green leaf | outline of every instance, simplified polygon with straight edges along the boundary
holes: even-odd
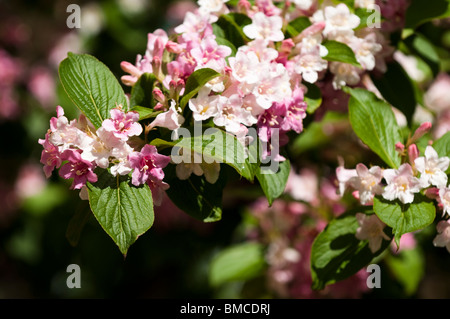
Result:
[[[301,33],[303,30],[312,25],[308,17],[298,17],[290,22],[287,26],[286,30],[289,36],[290,37],[294,37]]]
[[[272,204],[274,199],[278,198],[284,191],[289,176],[290,170],[290,163],[287,159],[284,161],[279,163],[279,169],[276,173],[268,174],[262,174],[261,170],[257,170],[256,176],[265,195],[268,200],[270,206]]]
[[[323,289],[326,285],[335,283],[341,280],[345,279],[354,274],[367,265],[376,257],[382,253],[389,245],[390,241],[383,240],[381,247],[377,252],[372,253],[369,247],[367,240],[361,241],[355,237],[356,231],[359,226],[358,222],[355,216],[355,212],[359,212],[372,213],[365,207],[355,211],[346,213],[331,221],[327,226],[316,238],[313,243],[311,253],[311,273],[313,282],[312,288],[318,290]],[[390,237],[389,229],[385,229],[386,234]]]
[[[448,11],[449,3],[447,0],[435,0],[431,3],[427,0],[412,0],[410,4],[407,9],[405,19],[405,28],[409,28],[414,29],[425,22],[440,16],[444,14]]]
[[[128,111],[128,104],[123,90],[121,86],[110,70],[101,62],[91,55],[83,54],[74,54],[69,52],[67,58],[62,61],[59,67],[59,74],[61,82],[68,96],[79,109],[92,123],[97,129],[101,126],[103,120],[110,117],[110,110],[122,104],[124,111]]]
[[[211,161],[215,161],[219,163],[224,163],[234,168],[240,175],[253,182],[257,167],[257,161],[252,157],[245,158],[245,147],[237,140],[235,136],[216,128],[209,128],[202,132],[188,131],[187,129],[179,130],[180,139],[176,141],[166,141],[159,139],[152,140],[151,144],[158,147],[163,146],[182,148],[185,153],[187,149],[191,154],[194,152],[203,155],[203,158]]]
[[[408,37],[403,41],[411,52],[411,53],[416,55],[426,63],[429,67],[433,74],[433,76],[437,76],[440,71],[440,65],[441,61],[438,53],[435,47],[431,41],[430,41],[424,36],[418,33],[415,33]]]
[[[434,203],[424,195],[420,194],[416,194],[415,197],[414,202],[410,204],[404,204],[397,200],[395,201],[389,201],[377,196],[374,199],[373,210],[382,221],[393,229],[395,240],[398,247],[400,238],[403,234],[423,229],[434,221],[436,209]]]
[[[356,8],[354,13],[360,18],[360,23],[356,29],[357,30],[364,28],[366,28],[369,23],[369,27],[378,27],[377,22],[381,23],[384,19],[382,17],[380,12],[376,10],[374,10],[363,8]]]
[[[132,88],[130,98],[130,108],[138,106],[149,108],[153,108],[156,103],[155,102],[153,96],[153,89],[155,84],[157,80],[154,74],[148,73],[144,73],[134,85]]]
[[[207,68],[203,68],[197,70],[191,74],[188,78],[186,82],[185,91],[183,96],[180,102],[180,106],[183,110],[184,108],[191,98],[193,98],[204,85],[216,77],[220,76],[220,74],[214,70]]]
[[[402,112],[411,126],[412,120],[416,108],[417,102],[415,96],[415,90],[411,80],[403,68],[398,62],[394,61],[387,65],[387,71],[381,76],[372,75],[371,77],[373,82],[384,98],[388,102]],[[402,91],[402,95],[398,93]]]
[[[161,111],[155,111],[151,108],[144,107],[140,106],[134,106],[131,110],[131,111],[135,111],[139,113],[139,121],[146,119],[152,118],[157,116],[159,114],[163,112]]]
[[[354,131],[362,141],[384,161],[388,165],[393,168],[397,168],[401,163],[401,159],[395,149],[395,144],[402,141],[401,133],[394,114],[390,105],[376,97],[375,94],[364,89],[356,88],[357,89],[345,88],[344,90],[351,95],[349,102],[349,116],[350,122]]]
[[[251,279],[261,274],[265,266],[263,248],[262,244],[258,243],[249,242],[232,246],[225,249],[213,258],[210,266],[209,279],[212,286],[216,287],[228,282],[237,281],[243,281]]]
[[[322,103],[322,94],[320,89],[314,84],[309,83],[307,82],[303,82],[307,89],[307,91],[304,97],[304,100],[307,104],[307,112],[308,114],[312,114],[319,108]]]
[[[139,187],[132,186],[129,176],[120,176],[114,177],[106,170],[96,170],[98,177],[98,181],[93,184],[87,183],[90,207],[97,220],[105,231],[113,240],[119,248],[122,254],[126,255],[129,248],[137,239],[141,235],[145,233],[152,225],[154,220],[153,202],[151,192],[147,184]]]
[[[322,43],[327,49],[329,53],[322,59],[329,61],[341,62],[348,63],[357,67],[361,67],[356,58],[354,53],[352,49],[344,43],[332,40],[329,40]]]
[[[218,20],[214,24],[218,25],[222,30],[224,35],[223,37],[235,45],[236,48],[240,47],[246,44],[249,40],[243,31],[243,27],[251,23],[251,19],[247,15],[239,13],[228,13],[230,14],[221,15]]]
[[[227,174],[222,171],[221,172],[218,179],[214,185],[207,182],[204,176],[197,176],[193,174],[186,180],[180,180],[176,175],[176,166],[171,164],[165,168],[165,180],[171,187],[165,192],[175,205],[189,215],[199,220],[206,222],[214,222],[220,220],[222,215],[222,202],[223,188],[225,187]]]
[[[439,157],[443,157],[445,156],[450,157],[450,132],[447,132],[447,133],[440,137],[439,139],[435,140],[432,146],[436,151],[438,153]]]

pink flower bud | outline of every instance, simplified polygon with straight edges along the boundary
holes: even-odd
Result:
[[[294,41],[290,38],[282,41],[281,47],[281,51],[286,52],[290,52],[291,50],[295,45]]]
[[[410,141],[410,143],[414,143],[415,142],[428,132],[429,132],[432,126],[432,123],[428,122],[425,122],[420,125],[415,132]]]
[[[127,75],[123,76],[121,78],[122,83],[127,86],[132,86],[137,82],[137,78],[133,76]]]
[[[239,0],[238,5],[238,10],[241,12],[246,12],[250,10],[251,8],[251,3],[247,0]]]
[[[405,149],[405,145],[403,143],[399,142],[395,144],[395,148],[397,152],[402,153],[403,153],[404,149]]]
[[[130,63],[126,61],[122,61],[120,64],[121,67],[123,71],[128,73],[131,75],[138,77],[140,77],[142,73],[137,67]]]
[[[165,47],[168,52],[176,54],[180,54],[182,51],[183,50],[181,46],[177,43],[172,41],[168,41]]]
[[[155,56],[153,59],[152,63],[152,67],[155,73],[155,74],[160,72],[160,70],[162,63],[161,59],[159,57]]]
[[[416,144],[411,144],[408,148],[408,154],[410,162],[413,166],[415,159],[419,157],[419,152]]]
[[[439,200],[439,189],[435,187],[431,187],[425,190],[425,196],[431,199],[435,200]]]
[[[164,110],[164,105],[158,102],[155,106],[154,109],[156,111]]]
[[[161,103],[164,104],[166,100],[166,98],[162,91],[158,88],[156,86],[153,90],[153,96],[155,99],[156,100]]]

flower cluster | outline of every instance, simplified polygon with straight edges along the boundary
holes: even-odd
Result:
[[[200,89],[197,96],[189,101],[188,106],[195,121],[211,120],[217,126],[237,135],[245,135],[248,127],[256,125],[261,141],[270,143],[274,130],[278,130],[280,147],[288,142],[286,132],[293,131],[299,134],[303,129],[303,120],[306,115],[307,103],[303,100],[307,90],[305,83],[315,83],[325,76],[328,70],[333,76],[333,86],[336,91],[346,85],[359,84],[361,73],[375,69],[377,60],[376,55],[382,50],[383,36],[372,28],[356,29],[362,20],[343,3],[336,6],[324,5],[319,9],[314,1],[294,1],[276,5],[270,0],[257,0],[254,5],[245,0],[240,0],[234,11],[227,4],[227,0],[198,1],[199,8],[194,12],[187,12],[183,23],[175,28],[173,36],[161,29],[149,34],[145,54],[137,56],[135,65],[125,61],[121,65],[123,70],[130,74],[122,76],[122,82],[132,87],[143,73],[153,73],[157,79],[153,94],[158,103],[154,108],[169,114],[166,120],[154,125],[175,130],[184,123],[183,109],[170,105],[184,94],[186,82],[191,74],[200,69],[209,68],[220,74]],[[240,14],[249,20],[241,27],[246,43],[237,47],[217,35],[218,22],[221,16],[230,13]],[[329,53],[323,41],[336,41],[347,45],[353,52],[360,67],[339,61],[330,62],[323,58]],[[286,31],[286,26],[300,16],[307,19],[309,26],[295,36]],[[372,9],[374,1],[359,1],[357,5],[361,8]],[[284,160],[283,156],[278,156],[277,160]]]
[[[268,265],[266,274],[268,290],[280,298],[317,298],[321,297],[334,298],[358,298],[368,291],[366,280],[368,275],[366,271],[362,270],[343,281],[329,286],[321,291],[315,291],[311,289],[311,249],[314,239],[325,227],[327,223],[327,214],[336,217],[343,213],[346,209],[336,192],[336,188],[331,179],[319,176],[318,172],[313,168],[305,167],[297,173],[293,168],[290,173],[287,185],[284,193],[286,197],[277,199],[269,206],[265,198],[258,198],[249,208],[249,213],[259,222],[248,225],[247,235],[250,240],[261,242],[268,245],[265,255],[265,259]]]
[[[353,189],[353,196],[359,200],[362,205],[372,205],[374,196],[378,195],[389,201],[399,200],[403,204],[413,204],[416,194],[423,193],[428,197],[436,200],[443,211],[444,216],[450,216],[450,189],[446,172],[450,164],[450,158],[446,156],[440,157],[432,145],[426,146],[423,156],[419,156],[418,146],[413,143],[431,129],[431,124],[427,122],[422,124],[408,142],[408,148],[401,143],[397,143],[396,148],[402,154],[407,153],[408,160],[396,169],[384,169],[374,165],[370,169],[361,163],[357,164],[355,169],[346,169],[340,165],[336,170],[336,174],[339,185],[338,193],[342,196],[347,189]],[[357,235],[362,239],[371,239],[373,252],[380,248],[382,238],[387,238],[383,231],[384,225],[375,214],[369,218],[359,217],[359,221],[361,228]],[[435,243],[443,243],[442,236]],[[446,236],[446,244],[450,243],[450,237]],[[440,230],[444,229],[441,222]],[[384,178],[385,184],[381,183]]]
[[[161,195],[161,190],[167,189],[168,185],[162,181],[165,175],[162,169],[168,164],[170,157],[159,154],[154,146],[146,145],[139,151],[134,151],[132,138],[140,135],[143,131],[142,126],[138,123],[139,113],[131,111],[126,113],[120,107],[110,110],[111,117],[103,121],[102,126],[97,129],[82,114],[78,120],[69,121],[66,117],[62,108],[57,106],[57,117],[52,117],[50,121],[50,128],[43,139],[38,140],[44,148],[41,155],[41,162],[44,166],[44,171],[47,178],[51,176],[54,169],[60,168],[59,175],[65,179],[73,179],[70,189],[82,189],[87,182],[94,183],[98,180],[95,168],[109,169],[113,176],[122,175],[127,175],[132,172],[132,184],[138,186],[147,183],[152,191],[156,203]]]

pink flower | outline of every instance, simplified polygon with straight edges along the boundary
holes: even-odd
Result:
[[[398,169],[384,169],[383,176],[388,184],[385,188],[382,195],[385,199],[390,200],[394,200],[398,198],[401,202],[405,204],[413,202],[414,198],[414,193],[421,191],[421,184],[418,178],[414,177],[412,167],[406,163],[401,165]]]
[[[182,110],[177,110],[175,107],[176,104],[175,101],[171,100],[171,105],[168,111],[158,114],[155,119],[151,124],[151,128],[156,126],[168,128],[170,130],[175,130],[179,128],[184,122],[184,118],[181,114],[177,113]]]
[[[66,149],[62,155],[62,159],[69,162],[62,166],[59,172],[60,176],[66,179],[72,178],[74,179],[70,189],[81,189],[88,182],[94,183],[97,182],[97,175],[92,171],[96,166],[92,163],[81,158],[81,151],[70,149]]]
[[[286,111],[286,105],[282,103],[274,103],[272,106],[259,116],[257,124],[259,137],[263,142],[267,142],[271,139],[273,129],[280,129],[283,122]]]
[[[59,151],[62,152],[67,149],[71,147],[83,147],[91,143],[92,140],[85,132],[78,128],[78,125],[76,120],[69,121],[64,115],[64,111],[61,106],[57,106],[57,117],[52,117],[50,120],[50,133],[48,138],[49,142],[58,147]]]
[[[448,93],[450,89],[450,76],[446,73],[440,73],[433,82],[426,92],[424,97],[426,105],[432,110],[438,113],[446,110],[450,108],[450,97]]]
[[[137,122],[139,119],[139,115],[137,112],[131,111],[125,114],[121,109],[115,108],[110,111],[111,118],[103,121],[102,126],[107,131],[112,132],[118,138],[123,140],[127,140],[131,136],[139,136],[142,132],[142,126]]]
[[[292,93],[292,97],[287,101],[285,118],[281,126],[284,131],[288,131],[293,130],[297,133],[300,133],[303,129],[303,120],[306,116],[306,112],[307,104],[303,101],[304,96],[302,88],[296,88]]]
[[[380,249],[383,239],[390,240],[390,239],[384,232],[385,224],[380,220],[376,214],[367,215],[363,213],[357,213],[356,216],[359,226],[357,230],[355,235],[357,239],[362,240],[369,240],[369,247],[372,253],[374,253]]]
[[[148,34],[147,48],[145,54],[146,57],[150,59],[151,62],[155,56],[161,59],[163,55],[164,49],[169,39],[167,33],[162,29],[158,29],[153,32]]]
[[[60,167],[62,162],[60,153],[57,147],[48,140],[49,136],[49,132],[45,135],[45,139],[39,139],[39,143],[44,147],[44,149],[41,154],[41,158],[40,162],[44,165],[43,169],[46,176],[48,178],[50,177],[53,170]]]
[[[438,235],[434,238],[433,242],[434,246],[441,247],[446,247],[449,253],[450,253],[450,221],[448,220],[442,220],[437,224],[436,228]]]
[[[157,206],[160,206],[164,197],[164,191],[168,189],[169,185],[161,180],[152,178],[147,179],[147,184],[148,184],[152,194],[153,204]]]
[[[132,176],[132,185],[138,186],[145,183],[150,180],[154,182],[159,180],[160,182],[164,177],[163,168],[168,165],[170,161],[170,157],[164,155],[158,154],[155,146],[146,144],[140,152],[134,152],[129,155],[128,158],[131,168],[134,169]]]
[[[196,68],[210,68],[215,70],[219,72],[225,68],[226,64],[225,58],[229,56],[232,52],[230,48],[226,46],[222,45],[218,45],[215,39],[214,35],[202,39],[201,43],[190,50],[190,53],[195,60],[197,65]]]

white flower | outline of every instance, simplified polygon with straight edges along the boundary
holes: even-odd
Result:
[[[292,1],[298,9],[302,10],[306,10],[310,9],[314,1],[315,0],[294,0]]]
[[[230,0],[198,0],[197,3],[198,4],[200,8],[199,9],[200,13],[211,14],[209,13],[219,14],[217,15],[229,13],[228,12],[228,10],[225,4],[225,3],[229,1]]]
[[[360,23],[360,18],[356,15],[351,13],[348,7],[343,3],[341,3],[335,7],[331,6],[325,7],[323,15],[326,24],[325,28],[323,32],[326,37],[330,39],[333,39],[343,33],[353,33],[353,29],[357,27]]]
[[[363,8],[371,10],[374,10],[375,8],[375,0],[355,0],[354,4],[355,8]]]
[[[254,51],[250,51],[246,52],[240,49],[239,49],[235,57],[229,57],[229,64],[232,70],[232,75],[237,81],[251,85],[258,82],[258,73],[254,71],[259,68],[260,61],[257,55]]]
[[[257,12],[253,17],[251,24],[247,25],[243,28],[244,33],[251,39],[264,39],[277,42],[284,40],[284,35],[282,29],[283,22],[281,16],[273,16],[267,17],[263,12]]]
[[[425,150],[425,156],[423,157],[416,158],[414,162],[417,170],[421,173],[420,180],[422,187],[427,187],[431,185],[437,186],[439,188],[446,186],[447,182],[447,176],[445,172],[449,166],[450,160],[448,157],[441,157],[440,159],[437,153],[432,146],[427,146]]]
[[[441,247],[446,247],[447,250],[450,254],[450,221],[448,220],[442,220],[437,224],[436,228],[438,235],[434,238],[433,242],[434,246]]]
[[[446,213],[450,216],[450,188],[446,187],[442,187],[444,188],[439,189],[439,197],[441,202],[443,206],[443,214],[447,214]]]
[[[171,105],[168,111],[158,114],[155,119],[151,124],[152,128],[156,126],[168,128],[170,130],[176,130],[183,124],[185,119],[184,118],[179,112],[181,112],[181,109],[176,109],[176,102],[173,100],[171,100]]]
[[[384,169],[383,175],[388,185],[386,186],[382,195],[385,199],[390,200],[394,200],[398,198],[401,202],[405,204],[413,202],[414,198],[414,193],[421,191],[421,185],[420,180],[414,177],[412,167],[406,163],[401,165],[398,169]]]
[[[380,167],[374,166],[369,169],[363,164],[358,164],[356,167],[357,176],[350,179],[350,184],[358,191],[361,204],[365,205],[372,201],[374,195],[382,194],[382,188],[380,184],[382,177],[382,171]]]
[[[339,196],[343,196],[347,187],[350,186],[350,180],[353,178],[358,176],[357,173],[356,169],[346,169],[342,166],[339,166],[336,170],[336,175],[339,185],[338,190]]]
[[[364,38],[354,37],[351,38],[348,44],[354,52],[357,60],[364,69],[369,70],[373,70],[375,66],[376,62],[375,58],[375,54],[382,50],[382,46],[376,42],[376,37],[373,32]]]
[[[327,61],[322,59],[319,53],[308,53],[299,55],[294,58],[295,65],[294,66],[294,72],[301,75],[304,80],[310,83],[315,83],[318,79],[318,73],[326,69],[328,65]]]
[[[330,62],[330,72],[334,74],[334,77],[332,83],[334,89],[338,90],[347,85],[355,85],[359,83],[360,79],[359,73],[362,71],[356,67],[348,63],[336,62]]]
[[[380,249],[382,244],[382,239],[389,240],[391,239],[384,233],[385,224],[380,220],[376,214],[368,215],[361,213],[357,213],[356,218],[360,227],[356,231],[355,237],[360,240],[369,240],[369,247],[372,253],[374,253]]]
[[[189,100],[189,107],[193,113],[193,117],[195,121],[202,121],[215,116],[218,114],[218,104],[220,97],[219,95],[210,95],[210,89],[206,88],[201,88],[196,98]]]

